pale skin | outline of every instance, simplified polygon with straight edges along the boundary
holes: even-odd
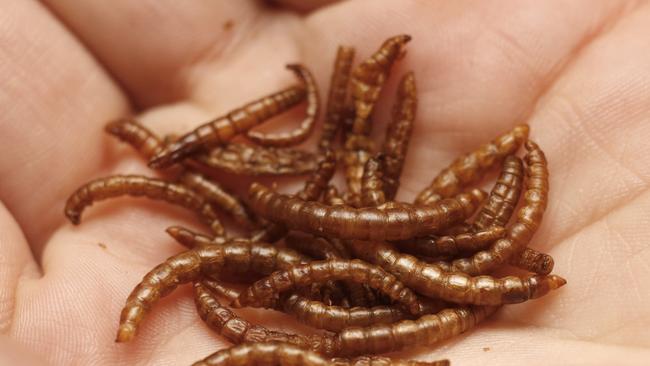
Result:
[[[0,258],[0,364],[95,365],[186,365],[228,345],[203,325],[195,311],[189,286],[176,292],[154,309],[131,344],[113,343],[120,310],[130,290],[151,267],[183,249],[164,233],[165,226],[190,224],[196,219],[182,210],[134,199],[112,200],[90,208],[79,227],[73,227],[63,216],[64,199],[79,185],[91,179],[112,174],[152,174],[136,153],[103,134],[105,122],[131,113],[160,134],[181,133],[250,100],[288,86],[295,80],[283,65],[298,61],[313,70],[324,96],[338,44],[357,46],[357,61],[373,52],[385,38],[405,32],[413,37],[405,58],[396,65],[375,113],[376,136],[382,136],[400,74],[414,70],[419,94],[418,116],[397,199],[409,200],[457,155],[525,121],[531,125],[531,137],[545,150],[549,163],[551,192],[545,218],[530,246],[555,256],[555,272],[569,280],[565,288],[526,304],[508,306],[474,331],[441,346],[404,352],[400,356],[431,360],[449,357],[455,365],[644,364],[650,357],[650,196],[650,144],[650,2],[607,0],[543,1],[350,1],[298,14],[285,7],[269,8],[261,2],[245,1],[50,1],[45,4],[29,1],[2,2],[0,10]],[[264,311],[246,311],[247,320],[286,330],[306,330],[288,317]],[[302,118],[303,109],[297,108],[277,123],[269,124],[265,131],[294,127]],[[232,176],[224,176],[224,186],[244,186]]]

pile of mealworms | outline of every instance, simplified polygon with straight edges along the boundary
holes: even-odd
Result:
[[[383,144],[378,147],[370,137],[374,108],[393,64],[404,56],[409,36],[401,35],[387,39],[376,52],[353,68],[354,48],[338,47],[319,140],[314,152],[295,148],[311,136],[321,111],[319,93],[312,73],[299,63],[288,66],[300,83],[244,105],[177,138],[160,138],[132,118],[109,122],[105,131],[134,147],[154,169],[164,170],[164,179],[132,175],[118,175],[94,180],[80,187],[67,201],[64,214],[77,225],[83,210],[94,202],[124,195],[141,196],[182,206],[196,213],[210,228],[211,234],[200,234],[176,225],[166,231],[187,250],[164,261],[147,273],[128,297],[120,318],[117,342],[131,341],[151,308],[179,285],[193,283],[197,312],[208,327],[236,345],[200,360],[194,365],[326,365],[447,365],[447,360],[432,362],[399,361],[372,355],[440,342],[466,331],[493,314],[501,306],[538,298],[567,283],[563,278],[551,274],[554,259],[527,246],[541,222],[548,198],[548,170],[545,155],[536,143],[528,139],[529,126],[520,125],[452,161],[412,202],[395,201],[416,116],[417,98],[414,74],[410,71],[401,78]],[[291,196],[259,183],[251,183],[247,199],[221,188],[212,173],[224,171],[247,176],[308,175],[303,188]],[[294,316],[297,320],[323,331],[307,335],[293,334],[251,323],[229,309],[243,307],[274,309]],[[304,102],[307,106],[305,119],[291,132],[262,133],[252,128]],[[228,234],[220,221],[226,216],[249,234],[235,238]],[[501,169],[489,194],[478,188],[488,173]],[[494,277],[489,274],[509,266],[525,270],[529,274]],[[347,189],[342,193],[331,181],[338,167],[344,171]],[[516,155],[522,145],[526,151],[523,159]],[[232,141],[239,136],[249,141]]]

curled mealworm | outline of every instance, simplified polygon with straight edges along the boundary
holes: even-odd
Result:
[[[167,182],[163,180],[137,175],[117,175],[93,180],[77,189],[68,199],[65,206],[65,214],[74,225],[79,224],[81,215],[84,209],[97,201],[127,195],[136,197],[143,196],[156,200],[163,200],[172,204],[179,205],[197,213],[205,222],[209,224],[215,233],[219,234],[223,233],[223,228],[211,206],[203,198],[184,186]]]
[[[429,196],[439,195],[443,197],[449,197],[455,195],[464,187],[481,179],[488,170],[500,162],[507,156],[515,153],[518,149],[528,137],[529,129],[528,125],[521,124],[515,127],[510,131],[498,137],[492,141],[479,147],[479,148],[458,158],[436,176],[430,185],[420,192],[414,202],[422,204],[429,199]]]
[[[328,206],[318,202],[309,202],[277,193],[255,182],[250,189],[251,208],[258,214],[274,222],[283,224],[289,228],[308,232],[317,235],[347,239],[374,240],[401,240],[434,233],[459,222],[472,215],[477,206],[485,197],[485,193],[479,190],[473,190],[469,193],[460,194],[456,198],[444,200],[433,206],[420,206],[406,205],[402,208],[389,208],[382,210],[375,208],[355,208],[347,206]]]
[[[321,283],[334,280],[345,280],[365,284],[385,294],[392,300],[401,304],[412,314],[420,314],[422,309],[417,297],[407,288],[400,284],[396,278],[379,267],[357,260],[342,260],[335,259],[324,261],[318,261],[296,266],[288,270],[275,272],[269,276],[256,282],[245,290],[232,305],[237,307],[248,306],[273,308],[282,292],[309,285],[313,283]]]
[[[252,130],[247,132],[247,137],[255,143],[266,146],[286,146],[295,145],[305,141],[309,136],[313,130],[315,122],[318,117],[320,109],[320,99],[318,89],[312,73],[304,66],[299,64],[290,64],[286,67],[293,72],[305,83],[307,103],[306,117],[301,123],[299,127],[289,132],[281,133],[266,134]]]
[[[320,155],[307,151],[290,148],[278,148],[257,146],[239,143],[229,143],[228,145],[214,148],[210,152],[196,156],[195,160],[205,167],[240,175],[251,175],[255,176],[264,175],[274,176],[281,175],[300,175],[310,173],[317,169]]]
[[[445,360],[430,362],[393,360],[385,357],[362,357],[354,359],[335,358],[328,360],[313,352],[288,343],[274,342],[256,343],[247,343],[219,351],[192,365],[195,366],[239,366],[254,365],[277,366],[325,366],[329,365],[340,366],[449,366],[449,362]]]
[[[435,258],[441,256],[455,256],[461,253],[472,253],[485,248],[498,239],[504,237],[507,231],[504,227],[494,226],[481,231],[459,234],[452,236],[433,237],[431,236],[401,241],[394,243],[401,249],[412,254]]]
[[[549,292],[562,286],[567,282],[559,276],[533,276],[522,278],[511,276],[496,278],[489,276],[478,276],[474,277],[460,272],[446,272],[440,266],[423,262],[410,255],[400,253],[387,243],[375,242],[361,242],[355,241],[350,243],[355,254],[360,258],[376,264],[393,274],[407,286],[420,294],[430,297],[461,304],[488,305],[498,305],[510,303],[517,303],[541,297]]]
[[[383,171],[384,191],[388,200],[392,200],[395,196],[399,186],[399,182],[407,152],[410,139],[415,121],[417,106],[417,94],[414,75],[413,72],[408,72],[402,79],[398,87],[397,94],[397,99],[393,111],[391,121],[388,126],[384,143],[382,150],[385,157],[383,164]]]
[[[185,170],[179,176],[178,180],[183,184],[197,193],[227,213],[238,223],[246,227],[252,226],[252,220],[241,201],[232,194],[224,190],[220,185],[197,172],[193,171]],[[105,129],[110,134],[115,136],[122,141],[128,143],[136,149],[144,158],[149,159],[159,151],[163,145],[158,137],[148,129],[137,121],[132,119],[125,118],[108,123]]]
[[[330,148],[340,128],[346,113],[346,100],[350,74],[355,52],[353,48],[341,46],[338,49],[334,65],[334,69],[331,77],[330,88],[326,107],[325,120],[318,145],[320,150],[323,151]]]
[[[547,204],[549,187],[547,163],[543,151],[531,140],[525,142],[527,153],[525,157],[527,178],[523,205],[518,211],[516,220],[508,230],[507,236],[495,242],[489,249],[475,253],[472,257],[457,259],[452,262],[453,269],[472,275],[487,273],[502,264],[507,263],[522,252],[534,234],[540,224]]]
[[[386,202],[386,196],[384,192],[383,169],[385,162],[385,156],[380,154],[375,157],[369,159],[364,166],[364,172],[362,177],[361,196],[361,205],[365,207],[376,207]]]
[[[218,146],[230,141],[234,137],[300,103],[305,98],[305,89],[301,86],[292,86],[281,91],[274,93],[235,109],[222,116],[203,124],[192,131],[182,136],[177,140],[166,146],[149,161],[149,165],[153,168],[164,168],[202,149]]]
[[[504,161],[502,170],[493,188],[490,193],[486,202],[477,215],[474,224],[474,228],[483,229],[493,226],[505,226],[511,218],[520,196],[523,184],[524,170],[522,160],[510,154]]]

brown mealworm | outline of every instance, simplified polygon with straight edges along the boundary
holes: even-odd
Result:
[[[441,171],[434,179],[431,184],[418,194],[415,200],[416,203],[424,204],[430,196],[441,195],[443,198],[452,196],[458,193],[464,187],[481,179],[488,170],[503,160],[507,156],[515,153],[518,149],[528,137],[529,129],[528,125],[523,124],[515,127],[510,131],[498,137],[492,141],[481,146],[477,149],[461,156],[455,160],[446,168]]]
[[[504,227],[494,226],[481,231],[460,234],[452,236],[433,237],[431,236],[396,242],[395,243],[400,249],[412,254],[424,256],[433,258],[441,256],[455,256],[461,253],[473,253],[478,251],[487,247],[496,240],[504,237],[507,231]]]
[[[376,208],[355,208],[347,206],[330,206],[317,202],[309,202],[277,193],[257,183],[253,183],[250,188],[250,203],[254,212],[274,222],[283,224],[289,228],[334,238],[369,240],[401,240],[430,234],[460,222],[472,215],[478,204],[485,198],[485,193],[479,190],[473,190],[469,193],[460,194],[455,198],[443,200],[433,206],[419,206],[407,205],[403,207],[380,210]]]
[[[552,272],[554,265],[554,259],[548,254],[539,252],[531,248],[526,247],[524,251],[513,259],[511,264],[517,267],[537,274],[546,275]]]
[[[383,169],[385,162],[385,155],[380,154],[369,159],[365,164],[362,178],[361,195],[361,205],[364,207],[376,207],[386,202],[386,196],[384,192]]]
[[[327,239],[300,232],[290,232],[284,239],[285,244],[290,248],[314,258],[324,260],[341,258],[341,254],[337,252],[337,251]]]
[[[81,215],[85,208],[98,201],[126,195],[137,197],[142,196],[156,200],[161,200],[184,207],[197,213],[213,230],[217,234],[223,233],[223,228],[215,212],[202,196],[198,195],[184,186],[153,178],[137,175],[116,175],[91,181],[76,190],[67,200],[64,211],[69,220],[75,225],[80,223]]]
[[[410,255],[401,253],[388,243],[354,241],[349,243],[357,257],[378,265],[393,274],[407,286],[422,295],[460,304],[489,305],[498,305],[510,303],[517,303],[541,297],[549,292],[562,286],[567,282],[559,276],[533,276],[522,278],[511,276],[496,278],[489,276],[478,276],[474,277],[461,272],[446,272],[440,266],[426,263]]]
[[[307,151],[290,148],[283,148],[265,147],[232,142],[225,146],[213,148],[210,152],[197,155],[194,159],[205,167],[240,175],[250,175],[255,176],[266,175],[270,176],[287,175],[301,175],[310,173],[317,169],[320,155]]]
[[[283,292],[312,284],[335,280],[344,280],[367,285],[372,288],[380,291],[396,302],[401,304],[412,314],[421,314],[422,308],[417,298],[411,290],[403,286],[396,278],[379,267],[370,264],[359,260],[348,260],[335,259],[324,261],[316,261],[296,266],[288,270],[276,272],[248,287],[232,305],[236,307],[243,307],[248,306],[273,308],[279,295]]]
[[[227,213],[238,223],[246,227],[252,227],[252,220],[241,201],[232,194],[225,191],[220,185],[197,172],[185,170],[179,176],[178,180],[183,184],[197,193]],[[149,159],[159,151],[163,145],[158,137],[152,132],[134,119],[124,118],[108,123],[105,130],[112,135],[134,147],[145,159]]]
[[[523,205],[518,211],[516,220],[508,230],[507,236],[495,242],[489,249],[475,253],[472,257],[457,259],[452,262],[453,269],[472,275],[487,273],[498,266],[508,262],[522,252],[534,234],[540,224],[547,204],[549,188],[547,162],[543,152],[534,141],[529,140],[524,144],[527,151],[525,158],[527,179]]]
[[[393,109],[392,118],[388,126],[384,143],[382,150],[385,157],[383,164],[383,171],[384,191],[388,200],[393,200],[399,187],[399,182],[407,152],[415,120],[417,108],[417,94],[414,75],[413,72],[408,72],[402,79],[398,87],[397,94],[397,99]]]
[[[354,48],[341,46],[338,48],[330,83],[330,89],[328,97],[324,122],[318,146],[321,151],[330,149],[340,128],[346,113],[348,113],[346,103],[350,74],[355,51]]]
[[[506,226],[512,215],[517,204],[522,190],[524,174],[524,169],[522,161],[517,156],[510,155],[504,160],[502,170],[493,188],[490,193],[486,202],[477,215],[473,225],[476,229],[484,229],[493,226]]]
[[[267,244],[233,240],[222,245],[199,245],[194,248],[171,257],[150,271],[134,289],[127,299],[126,304],[122,311],[117,338],[118,342],[128,342],[135,336],[136,330],[146,314],[157,301],[171,292],[180,284],[199,280],[202,276],[216,274],[226,270],[235,273],[241,273],[254,272],[267,275],[279,268],[288,268],[307,261],[305,257],[291,250],[285,249],[279,249]]]
[[[289,343],[275,342],[257,342],[255,343],[246,343],[216,352],[200,361],[196,362],[192,366],[241,366],[254,365],[277,366],[373,366],[449,366],[448,360],[442,360],[431,362],[394,360],[384,357],[366,356],[353,359],[338,358],[326,359],[314,352]]]
[[[298,64],[290,64],[286,67],[294,72],[305,85],[307,102],[306,116],[298,128],[286,133],[275,133],[267,134],[252,130],[247,132],[247,137],[252,141],[260,145],[277,147],[295,145],[304,142],[310,135],[314,128],[315,122],[319,115],[320,107],[320,99],[318,90],[315,79],[311,73],[305,66]]]
[[[149,166],[153,168],[164,168],[200,150],[223,145],[239,134],[243,133],[255,126],[291,108],[299,103],[305,98],[306,92],[303,86],[292,86],[249,103],[233,110],[222,116],[203,124],[166,146],[149,161]]]

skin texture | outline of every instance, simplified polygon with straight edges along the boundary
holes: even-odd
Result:
[[[87,2],[58,0],[44,6],[33,1],[3,2],[0,6],[0,77],[4,84],[0,96],[0,199],[5,207],[0,213],[0,343],[12,357],[37,358],[50,365],[187,365],[227,345],[197,318],[189,286],[152,311],[134,344],[114,345],[117,316],[130,290],[152,266],[182,249],[161,229],[171,225],[191,226],[195,219],[184,210],[142,200],[108,201],[88,211],[83,225],[75,229],[60,215],[65,199],[80,183],[115,173],[151,175],[141,160],[129,147],[117,144],[101,130],[107,121],[132,113],[160,135],[180,134],[257,96],[296,82],[282,67],[295,60],[308,65],[325,91],[338,44],[355,45],[358,59],[366,58],[386,37],[404,32],[413,36],[406,57],[394,67],[395,76],[412,69],[418,80],[419,110],[397,199],[410,200],[457,156],[525,120],[531,124],[531,136],[544,150],[549,161],[551,193],[545,218],[530,246],[555,256],[555,270],[570,282],[555,294],[524,304],[504,308],[474,332],[446,343],[443,348],[419,348],[398,356],[430,360],[448,358],[457,366],[488,363],[498,365],[643,365],[650,357],[650,270],[650,241],[648,140],[650,136],[650,67],[650,4],[616,0],[536,1],[399,1],[351,1],[300,16],[280,7],[270,10],[255,2]],[[300,327],[289,317],[254,311],[247,320],[282,330]],[[381,94],[375,129],[380,137],[389,118],[394,93]],[[284,126],[290,129],[304,116],[300,107]],[[222,27],[228,18],[236,24],[227,32]]]

